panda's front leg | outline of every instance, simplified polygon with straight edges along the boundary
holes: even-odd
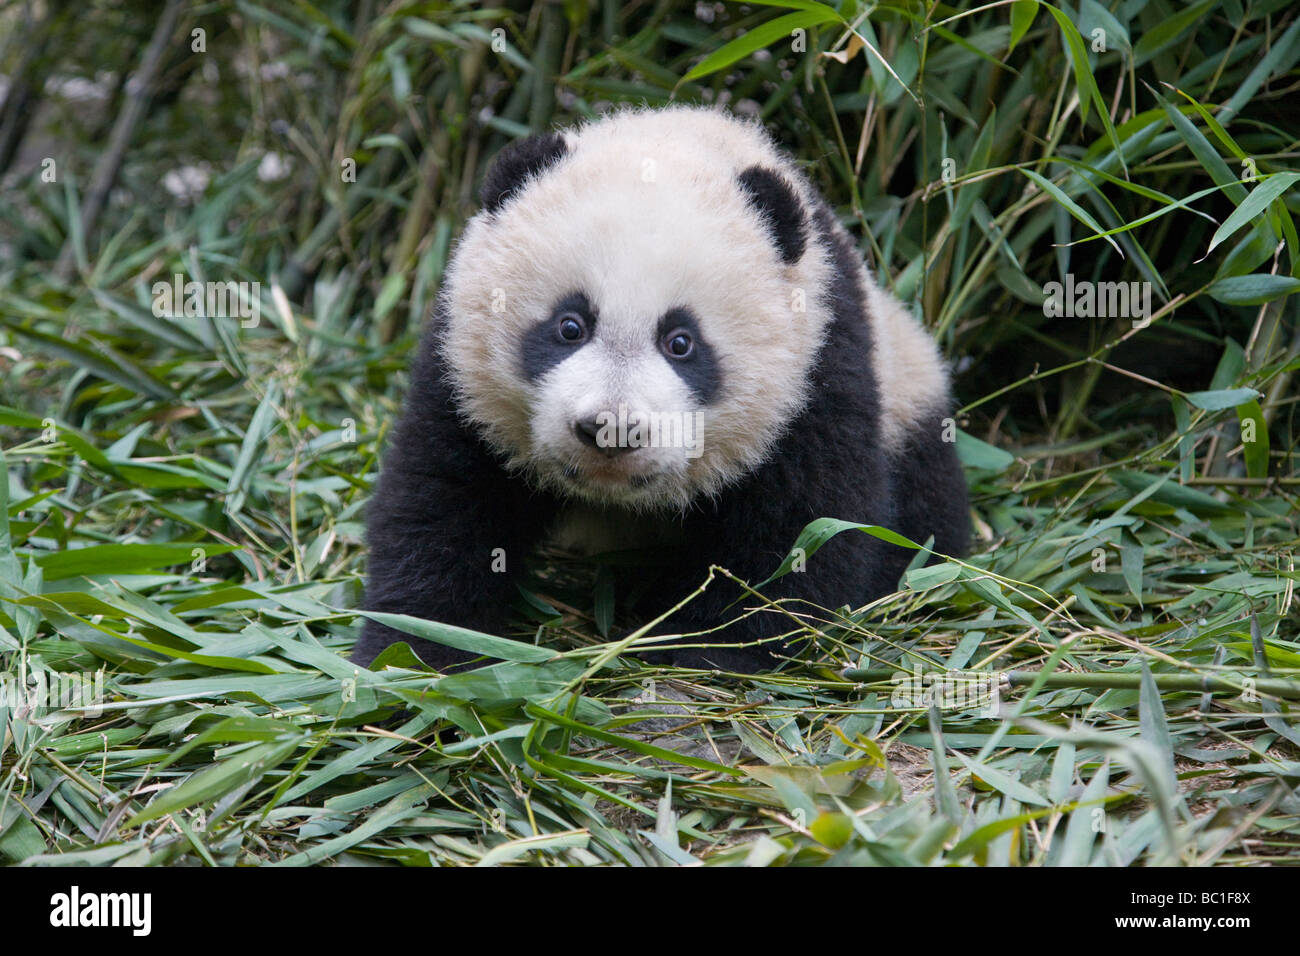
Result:
[[[675,560],[656,580],[658,615],[679,604],[683,605],[651,629],[650,635],[694,635],[674,641],[671,650],[644,652],[640,656],[652,663],[670,663],[677,666],[754,673],[773,669],[789,651],[779,637],[800,627],[798,620],[774,608],[755,610],[764,602],[744,584],[756,585],[778,568],[798,532],[787,516],[777,527],[744,521],[750,509],[730,507],[725,496],[719,511],[697,516],[690,524],[690,547],[679,552]],[[763,597],[787,597],[791,583],[782,580],[762,589]]]
[[[379,486],[367,512],[368,574],[365,609],[404,614],[490,633],[500,633],[515,593],[514,583],[547,520],[548,504],[518,477],[507,472],[475,436],[455,417],[437,376],[420,377],[414,395],[384,457]],[[367,665],[387,646],[406,641],[424,662],[441,670],[473,660],[472,654],[408,635],[367,618],[351,659]]]
[[[815,447],[805,456],[792,440],[774,459],[747,480],[728,489],[713,502],[697,510],[688,525],[688,537],[703,547],[681,561],[680,568],[665,586],[665,598],[679,600],[705,581],[709,565],[719,565],[750,586],[758,586],[779,568],[807,524],[820,517],[844,518],[865,524],[892,525],[894,518],[889,476],[882,460],[874,455],[838,456]],[[765,607],[755,593],[718,574],[707,589],[658,627],[654,633],[686,633],[733,623],[698,640],[723,646],[703,648],[684,648],[670,653],[671,662],[680,666],[714,667],[743,672],[770,670],[799,647],[780,638],[827,617],[826,613],[846,604],[858,606],[893,589],[910,553],[858,531],[847,531],[831,539],[792,571],[758,590],[767,600],[789,599],[779,608]]]
[[[716,573],[706,589],[651,631],[656,634],[711,632],[673,643],[711,645],[707,647],[681,647],[649,658],[686,667],[714,668],[745,673],[769,671],[802,648],[798,633],[806,626],[817,627],[843,605],[857,606],[893,589],[900,569],[898,548],[852,530],[830,541],[813,557],[779,579],[755,588],[780,566],[803,525],[778,539],[777,535],[749,553],[739,550],[717,554],[711,563],[726,569],[732,576]],[[664,598],[690,595],[707,579],[709,563],[699,563],[666,582]]]

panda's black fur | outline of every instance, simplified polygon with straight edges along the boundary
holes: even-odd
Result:
[[[782,261],[796,261],[813,242],[828,246],[835,278],[825,295],[833,316],[813,371],[809,399],[761,465],[711,497],[703,496],[684,512],[661,519],[678,525],[683,543],[656,585],[660,613],[698,587],[714,563],[755,584],[775,571],[806,523],[824,516],[889,527],[920,543],[933,536],[935,551],[956,556],[966,551],[969,531],[966,488],[953,443],[942,440],[948,407],[936,407],[891,455],[879,446],[881,399],[870,357],[873,346],[859,256],[824,203],[802,201],[780,175],[758,166],[739,172],[739,185],[764,221]],[[447,304],[442,296],[420,348],[404,413],[389,441],[368,519],[369,569],[366,609],[406,614],[490,633],[502,633],[525,555],[541,543],[565,503],[563,497],[509,470],[479,431],[464,421],[451,383],[442,334]],[[915,553],[858,532],[844,532],[808,559],[806,571],[787,574],[762,590],[769,597],[802,599],[821,607],[857,606],[894,589]],[[719,642],[726,646],[669,652],[673,663],[751,672],[774,667],[778,645],[753,643],[794,629],[790,617],[761,611],[693,643]],[[485,179],[481,198],[485,210],[495,211],[565,154],[564,140],[554,134],[524,141],[504,151]],[[744,608],[738,588],[723,578],[663,624],[658,633],[686,633],[714,628]],[[465,663],[471,655],[366,621],[352,659],[366,665],[388,644],[406,640],[426,663],[441,669]],[[500,548],[508,557],[509,573],[494,573],[491,565]]]

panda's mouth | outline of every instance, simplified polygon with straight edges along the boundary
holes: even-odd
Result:
[[[683,506],[690,496],[687,473],[673,463],[650,461],[633,462],[635,455],[613,460],[570,459],[552,460],[541,467],[543,481],[566,497],[607,505],[612,504],[637,509],[651,510]]]
[[[567,464],[563,470],[564,479],[572,484],[585,485],[594,484],[628,486],[638,489],[648,487],[663,477],[662,472],[630,467],[620,461],[603,461],[580,466],[574,463]]]
[[[671,474],[670,470],[654,466],[648,462],[637,462],[634,455],[612,459],[596,458],[559,463],[558,473],[562,484],[578,493],[587,493],[623,495],[645,493],[652,493]]]

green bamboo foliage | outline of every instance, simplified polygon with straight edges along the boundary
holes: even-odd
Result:
[[[6,863],[540,865],[1096,865],[1292,863],[1300,851],[1297,583],[1297,374],[1300,370],[1297,113],[1300,13],[1288,0],[1018,0],[953,6],[920,2],[273,4],[223,1],[174,9],[174,26],[129,5],[0,7],[0,356],[0,784],[0,860]],[[485,653],[489,668],[439,679],[398,645],[370,672],[345,660],[359,625],[363,512],[414,343],[487,163],[505,142],[621,105],[710,102],[765,122],[828,197],[875,269],[936,334],[956,368],[955,436],[971,483],[977,544],[970,558],[914,564],[895,594],[865,607],[821,608],[768,602],[758,581],[735,613],[781,614],[802,648],[781,671],[753,678],[646,666],[624,653],[646,639],[608,640],[626,621],[593,563],[545,552],[515,610],[514,644],[424,621],[408,627]],[[234,283],[224,313],[158,314],[159,284]],[[836,515],[810,525],[776,573],[818,573],[818,547],[834,534],[888,534]]]

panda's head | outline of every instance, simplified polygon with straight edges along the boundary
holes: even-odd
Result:
[[[502,454],[539,484],[588,501],[641,508],[682,507],[758,466],[807,399],[810,372],[826,331],[828,254],[812,228],[810,189],[758,128],[714,112],[697,109],[625,112],[569,133],[532,137],[502,151],[483,184],[481,213],[470,222],[447,272],[441,345],[461,411]]]

